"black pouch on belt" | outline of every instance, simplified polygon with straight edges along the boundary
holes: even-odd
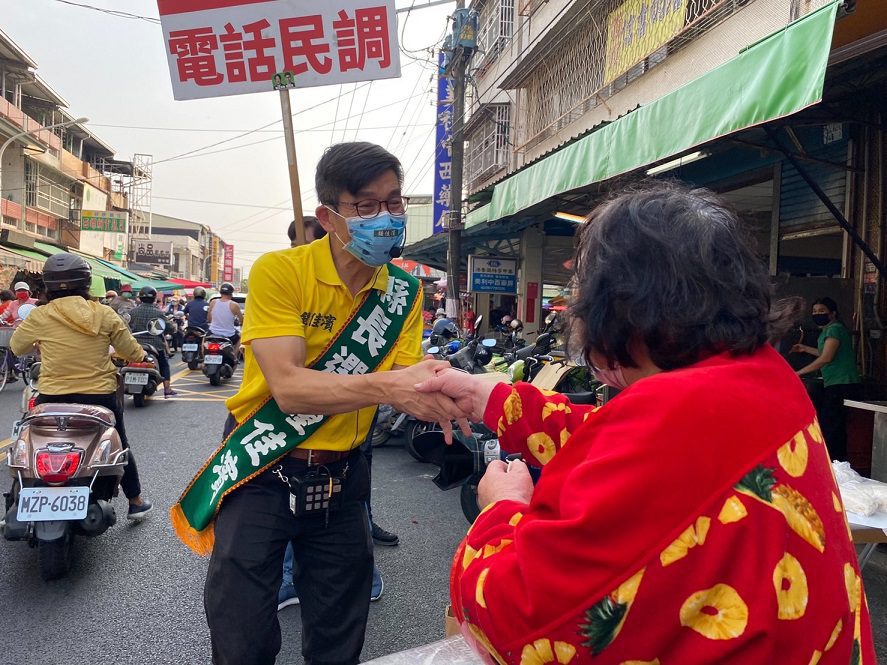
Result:
[[[288,483],[290,487],[290,508],[295,516],[308,516],[326,514],[341,507],[342,503],[342,491],[347,469],[336,475],[331,474],[329,470],[323,466],[310,468],[304,475],[290,477]]]

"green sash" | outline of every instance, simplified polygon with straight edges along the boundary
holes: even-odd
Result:
[[[223,499],[227,494],[264,471],[294,448],[306,442],[327,421],[327,416],[315,414],[287,414],[282,411],[271,396],[233,430],[197,473],[170,512],[173,527],[180,540],[197,553],[204,555],[211,553],[213,545],[213,521]],[[387,291],[370,290],[326,348],[308,367],[315,370],[345,374],[363,374],[375,371],[392,350],[400,336],[407,317],[421,295],[419,281],[390,263]]]

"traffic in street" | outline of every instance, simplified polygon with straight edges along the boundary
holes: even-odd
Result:
[[[51,582],[41,580],[36,551],[21,542],[0,542],[0,607],[9,608],[5,620],[8,639],[0,662],[21,665],[43,665],[67,662],[95,665],[193,665],[209,663],[209,636],[203,609],[203,592],[208,560],[194,555],[174,537],[167,512],[201,464],[218,445],[226,413],[223,402],[238,386],[241,370],[230,383],[213,388],[200,371],[190,371],[180,362],[172,361],[172,384],[179,395],[166,400],[155,394],[144,408],[135,408],[128,397],[124,416],[130,440],[137,457],[145,495],[154,502],[153,512],[140,523],[126,521],[123,495],[114,500],[118,522],[99,538],[76,540],[74,567],[65,578]],[[367,660],[442,638],[444,609],[447,603],[450,558],[468,526],[460,509],[458,490],[443,493],[430,481],[437,468],[417,462],[404,451],[402,441],[392,440],[389,445],[376,449],[373,462],[373,519],[400,537],[398,547],[375,547],[375,557],[385,583],[383,598],[371,604],[367,636],[362,658]],[[278,663],[302,663],[300,610],[297,604],[278,613],[284,639]],[[17,415],[22,383],[10,383],[0,394],[0,428],[8,434]],[[7,492],[11,483],[5,463],[9,440],[2,440],[0,488]]]

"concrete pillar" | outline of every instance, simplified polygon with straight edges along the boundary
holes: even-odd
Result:
[[[518,298],[517,317],[524,322],[524,335],[532,339],[543,324],[540,320],[542,296],[542,275],[544,236],[544,232],[539,225],[526,228],[521,235],[519,271],[518,280]]]

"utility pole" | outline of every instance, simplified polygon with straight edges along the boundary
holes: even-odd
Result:
[[[451,160],[451,185],[449,202],[447,272],[447,316],[453,318],[458,325],[459,318],[461,267],[461,235],[463,228],[462,207],[464,149],[464,121],[465,83],[467,63],[472,51],[467,51],[460,42],[459,25],[454,21],[452,76],[454,85]],[[457,13],[465,7],[464,0],[457,0]]]

